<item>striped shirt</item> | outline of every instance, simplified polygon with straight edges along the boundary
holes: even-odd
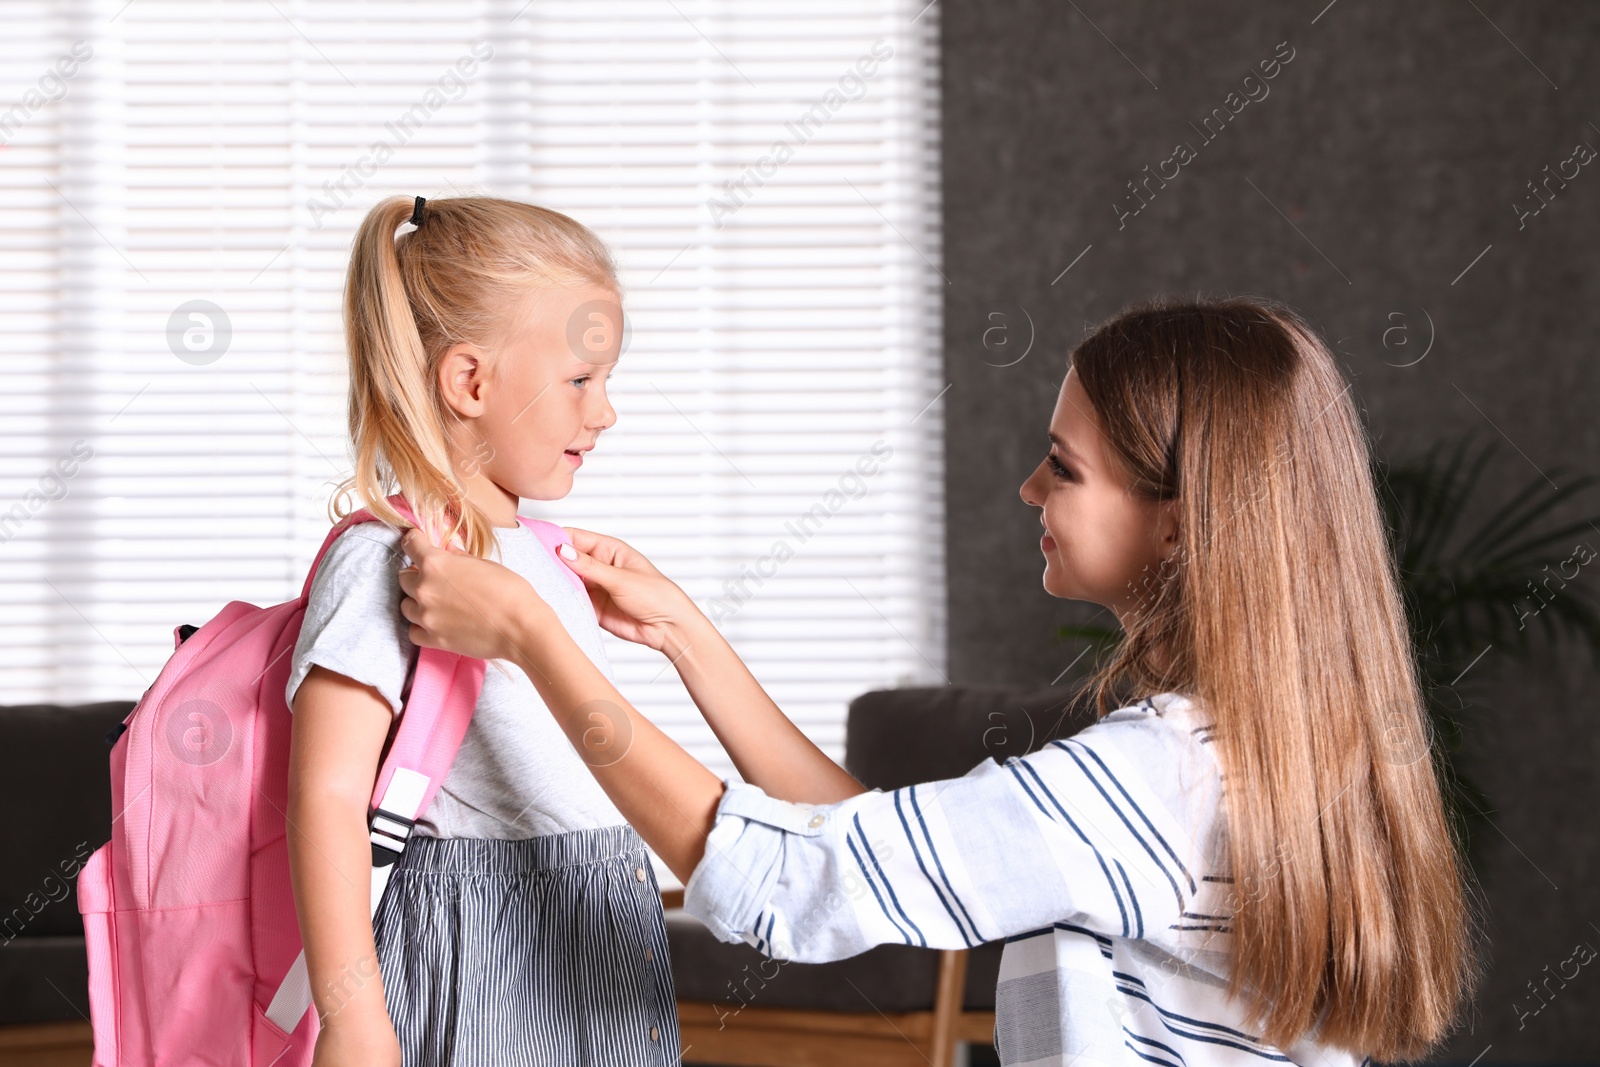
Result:
[[[1253,1067],[1289,1063],[1310,1067],[1365,1067],[1362,1058],[1305,1037],[1283,1050],[1251,1033],[1239,1003],[1225,994],[1231,943],[1222,778],[1197,701],[1165,692],[1114,712],[1079,733],[1026,756],[985,762],[960,778],[859,795],[833,805],[792,805],[731,779],[721,800],[704,858],[686,886],[685,907],[725,942],[746,941],[771,957],[806,962],[835,961],[887,942],[953,950],[999,940],[1005,941],[996,999],[996,1047],[1006,1065],[1122,1064],[1131,1067]]]

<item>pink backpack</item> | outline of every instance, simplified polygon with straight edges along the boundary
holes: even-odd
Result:
[[[285,833],[291,712],[284,697],[287,679],[316,567],[335,538],[353,523],[377,520],[365,509],[346,517],[328,534],[296,601],[265,608],[233,601],[199,629],[178,627],[175,652],[125,721],[111,751],[112,840],[94,853],[78,877],[78,899],[87,943],[95,1067],[268,1067],[303,1067],[310,1062],[318,1029],[292,895]],[[482,686],[485,662],[421,648],[408,700],[375,782],[370,819],[373,846],[372,911],[419,814],[426,810],[458,751]],[[581,591],[584,585],[554,551],[568,536],[555,524],[518,517],[549,550]],[[410,522],[415,520],[402,497],[389,500]]]

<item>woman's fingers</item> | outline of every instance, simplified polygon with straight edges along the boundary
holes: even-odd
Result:
[[[608,561],[615,559],[621,549],[626,549],[626,545],[618,539],[576,527],[565,527],[574,546],[581,552],[594,556],[601,556]]]
[[[414,596],[421,581],[420,566],[424,561],[442,552],[437,546],[432,545],[426,536],[417,528],[410,528],[402,537],[400,544],[402,552],[411,560],[410,565],[399,571],[401,589],[409,596]]]
[[[419,528],[413,527],[405,532],[401,539],[401,549],[412,562],[410,567],[403,569],[402,573],[415,570],[424,559],[444,552],[444,550],[432,544]]]
[[[586,553],[603,563],[624,570],[642,574],[653,575],[660,573],[644,555],[620,539],[574,527],[566,527],[567,531],[574,546],[582,553]]]
[[[429,647],[441,647],[438,641],[422,624],[423,610],[418,598],[422,590],[423,581],[420,564],[431,556],[441,551],[430,543],[420,530],[412,528],[402,537],[401,546],[406,556],[412,560],[411,564],[399,571],[398,578],[403,595],[400,607],[401,615],[409,622],[408,636],[413,644]]]
[[[630,576],[628,572],[588,552],[569,545],[563,545],[559,550],[562,557],[573,571],[589,585],[597,586],[608,591],[614,591],[620,583],[627,582]]]
[[[572,527],[569,532],[573,543],[560,545],[557,552],[580,576],[604,583],[608,575],[615,572],[619,563],[617,547],[627,548],[619,540]]]
[[[520,603],[525,593],[538,598],[526,581],[507,580],[516,575],[500,565],[433,545],[421,530],[411,529],[402,537],[401,546],[413,563],[399,572],[398,581],[404,595],[400,611],[409,625],[412,643],[484,658],[507,658],[512,652],[506,634],[513,629],[516,617],[528,609]],[[618,637],[660,648],[675,616],[681,612],[682,592],[623,541],[577,528],[568,531],[573,543],[556,549],[571,569],[584,581],[601,625]]]
[[[412,529],[403,536],[401,545],[414,564],[399,571],[399,584],[404,594],[400,610],[410,625],[411,642],[483,659],[508,658],[513,650],[509,636],[526,616],[549,609],[524,578],[495,562],[433,546],[422,532]]]

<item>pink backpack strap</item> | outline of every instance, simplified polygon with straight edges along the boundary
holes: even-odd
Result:
[[[427,809],[457,753],[481,691],[486,663],[433,648],[421,648],[399,725],[376,778],[371,803],[374,866],[388,867],[398,857],[416,819]],[[302,596],[307,599],[316,570],[334,541],[352,525],[379,520],[365,507],[345,517],[328,533],[307,577]],[[411,525],[420,525],[404,497],[398,494],[387,500]]]
[[[572,543],[565,529],[554,523],[519,515],[518,520],[525,528],[529,529],[550,552],[562,570],[578,591],[587,595],[587,590],[580,576],[562,559],[557,550],[559,545]],[[336,539],[351,526],[361,522],[376,521],[376,517],[366,508],[349,514],[331,529],[316,555],[303,587],[301,598],[307,599],[317,569],[326,553]],[[414,515],[402,497],[397,495],[389,498],[390,504],[415,524]]]
[[[453,762],[472,717],[485,678],[485,661],[422,647],[400,723],[377,776],[371,802],[371,838],[374,866],[386,868],[398,859],[418,817],[427,810]]]
[[[416,819],[428,807],[456,755],[470,720],[483,684],[486,662],[422,647],[405,711],[377,778],[372,799],[371,838],[375,867],[385,868],[397,859]],[[556,545],[571,542],[565,530],[553,523],[518,516],[519,520],[539,538],[580,592],[586,593],[582,580],[556,552]],[[390,498],[391,505],[416,526],[416,518],[399,495]]]
[[[560,568],[574,584],[578,591],[588,598],[587,590],[582,579],[557,552],[559,544],[572,544],[570,537],[564,528],[554,523],[519,515],[518,520],[537,537],[551,553]]]
[[[369,521],[377,521],[375,516],[367,509],[363,508],[346,516],[331,528],[315,556],[304,582],[300,598],[303,602],[308,600],[313,581],[323,559],[335,540],[350,527],[359,523]]]

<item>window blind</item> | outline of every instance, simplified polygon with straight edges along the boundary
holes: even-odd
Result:
[[[349,466],[339,296],[353,231],[368,207],[383,196],[485,193],[529,200],[569,213],[601,234],[619,258],[632,337],[610,386],[618,417],[562,502],[524,502],[523,512],[617,535],[644,551],[707,610],[781,705],[830,756],[841,757],[845,703],[870,687],[940,680],[944,669],[937,58],[937,8],[896,1],[715,3],[690,0],[476,3],[145,0],[59,4],[12,0],[0,58],[0,308],[8,325],[0,383],[0,669],[9,702],[137,698],[171,654],[173,627],[203,622],[232,599],[268,604],[293,597],[328,526],[327,498]],[[623,693],[720,774],[732,768],[662,656],[607,638]]]

